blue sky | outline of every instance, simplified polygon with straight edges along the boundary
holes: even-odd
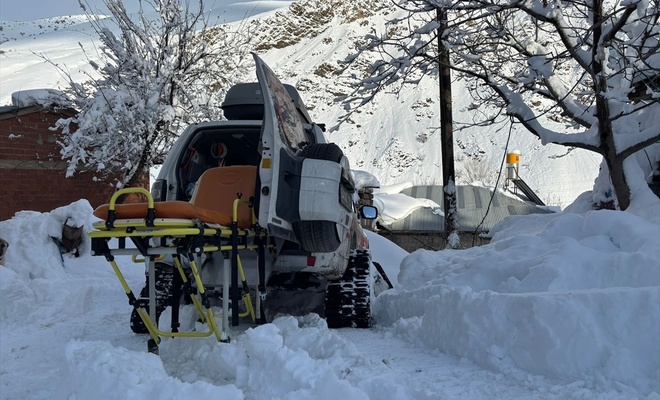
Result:
[[[50,17],[84,14],[77,0],[0,0],[0,20],[11,21],[30,21]],[[204,0],[206,9],[232,9],[238,16],[243,17],[246,11],[250,14],[261,12],[280,7],[292,1],[290,0],[259,1],[247,0]],[[102,14],[106,9],[104,5],[104,0],[82,0],[93,10],[100,10]],[[123,0],[125,7],[130,12],[138,11],[139,0]],[[227,19],[236,19],[233,15],[226,15]],[[197,0],[191,1],[191,5],[197,5]]]
[[[29,21],[44,18],[57,16],[83,14],[78,1],[79,0],[22,0],[18,1],[10,0],[0,0],[0,19],[12,21]],[[87,2],[92,8],[97,7],[103,4],[103,0],[91,0]],[[137,4],[137,0],[130,0],[125,2],[127,6],[132,3]]]

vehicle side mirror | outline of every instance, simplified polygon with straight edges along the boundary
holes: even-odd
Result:
[[[360,209],[360,214],[361,218],[372,220],[377,218],[378,214],[378,210],[376,207],[367,205],[363,205]]]

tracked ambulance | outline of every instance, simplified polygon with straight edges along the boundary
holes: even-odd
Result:
[[[361,219],[373,219],[377,216],[375,207],[358,205],[358,195],[347,158],[336,144],[327,142],[324,136],[324,126],[313,121],[296,89],[289,85],[283,85],[268,66],[255,54],[258,82],[234,85],[227,93],[221,107],[227,120],[201,123],[189,126],[169,151],[151,191],[157,218],[159,204],[200,203],[199,182],[211,170],[224,170],[247,182],[245,189],[224,189],[218,184],[207,208],[239,198],[249,203],[248,211],[237,215],[238,223],[259,237],[264,236],[266,243],[261,254],[248,244],[233,253],[217,245],[219,252],[198,251],[200,276],[207,302],[229,298],[229,311],[234,326],[253,304],[257,322],[268,322],[280,314],[301,315],[314,312],[325,318],[330,327],[369,327],[371,323],[371,302],[379,292],[388,288],[388,277],[374,268],[369,251],[368,240],[360,224]],[[136,303],[158,318],[167,306],[180,304],[172,297],[192,297],[197,281],[191,276],[189,267],[183,266],[189,278],[181,282],[171,256],[156,261]],[[135,306],[130,327],[136,332],[148,332],[144,316]],[[240,270],[229,278],[222,266],[229,258],[235,265],[240,259]],[[149,305],[150,291],[157,304]],[[180,287],[188,281],[187,292]],[[234,241],[243,240],[237,233]]]

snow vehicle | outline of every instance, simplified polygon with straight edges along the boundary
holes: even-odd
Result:
[[[204,335],[216,334],[219,340],[226,339],[229,315],[235,327],[241,318],[249,317],[255,322],[269,322],[280,313],[299,315],[315,312],[324,317],[330,327],[369,327],[371,323],[371,305],[373,298],[388,287],[388,280],[381,268],[374,267],[368,250],[368,239],[360,224],[360,219],[375,219],[378,211],[372,206],[358,204],[358,196],[347,159],[337,144],[325,142],[323,125],[314,123],[295,88],[281,83],[272,70],[255,54],[258,83],[239,84],[229,90],[222,105],[226,120],[195,124],[185,130],[169,152],[150,193],[134,189],[148,196],[147,204],[115,204],[118,194],[132,191],[126,188],[115,193],[109,204],[96,208],[95,215],[102,219],[89,234],[92,238],[92,254],[106,256],[115,270],[134,309],[130,324],[134,331],[151,333],[150,350],[156,349],[160,336],[187,336],[197,332],[179,332],[178,309],[182,298],[195,304],[201,320],[208,322],[209,330]],[[148,280],[138,299],[130,289],[113,259],[120,254],[143,255]],[[158,316],[168,306],[172,306],[172,332],[164,332],[158,328]],[[218,329],[211,306],[222,304],[222,330]],[[119,238],[118,249],[109,249],[109,238]],[[125,245],[126,237],[134,243],[135,250]]]

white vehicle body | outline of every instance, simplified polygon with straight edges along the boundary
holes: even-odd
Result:
[[[182,134],[170,151],[152,188],[152,195],[157,201],[188,200],[186,189],[192,184],[185,175],[194,167],[201,170],[219,165],[220,158],[214,149],[221,143],[225,145],[228,154],[222,161],[227,165],[246,164],[258,166],[259,179],[254,201],[258,225],[267,231],[273,242],[272,256],[266,264],[266,274],[306,272],[325,280],[336,279],[344,275],[352,249],[366,250],[369,243],[358,222],[353,196],[354,190],[348,162],[341,152],[335,154],[336,160],[311,158],[304,155],[305,149],[320,144],[327,145],[321,125],[312,122],[297,92],[293,87],[282,85],[276,76],[256,55],[258,83],[237,85],[228,92],[223,109],[230,120],[207,122],[191,125]],[[241,255],[248,281],[257,282],[256,267],[252,268],[253,255],[247,250]],[[315,239],[309,244],[309,233],[315,234],[319,227],[326,230],[324,237]],[[206,275],[220,268],[205,268]],[[201,166],[193,165],[198,159],[205,159]],[[210,264],[218,264],[223,260],[210,260]],[[213,276],[212,281],[221,280],[221,276]]]

